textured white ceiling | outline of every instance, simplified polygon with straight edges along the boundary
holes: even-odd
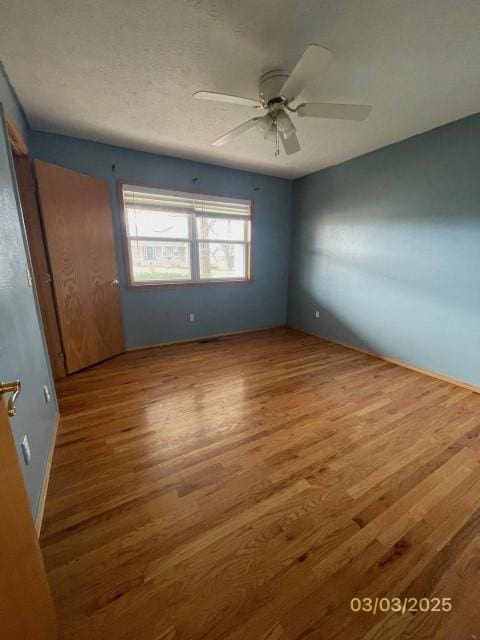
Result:
[[[281,176],[297,177],[345,160],[480,110],[480,0],[225,0],[0,0],[0,55],[33,128]],[[327,72],[313,81],[304,99],[373,104],[371,117],[364,123],[296,119],[302,150],[298,155],[274,157],[272,146],[252,130],[227,147],[210,147],[210,141],[253,115],[248,107],[196,101],[191,96],[197,90],[209,90],[256,97],[259,75],[273,68],[291,68],[309,43],[319,43],[335,53]]]

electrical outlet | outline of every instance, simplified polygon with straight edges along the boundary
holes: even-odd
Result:
[[[316,310],[315,313],[315,318],[318,318],[316,319],[320,318],[320,314],[319,310]]]
[[[27,435],[24,435],[24,436],[21,442],[21,447],[25,463],[27,466],[30,462],[31,458],[31,451],[30,449]]]
[[[189,321],[191,322],[195,322],[195,314],[191,312],[189,315]]]
[[[43,392],[46,405],[47,404],[50,402],[51,397],[50,392],[47,386],[45,384],[43,387]]]

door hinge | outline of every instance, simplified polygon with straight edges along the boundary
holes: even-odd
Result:
[[[52,282],[52,277],[50,273],[46,273],[45,280],[45,281],[47,284],[51,284]]]

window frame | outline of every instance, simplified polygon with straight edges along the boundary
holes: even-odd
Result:
[[[117,180],[117,197],[120,213],[122,243],[124,258],[126,285],[128,289],[143,289],[217,285],[246,284],[253,282],[254,203],[253,198],[235,195],[227,195],[180,187],[173,187],[127,180]],[[189,223],[190,228],[189,235],[189,240],[181,240],[190,245],[190,254],[191,278],[174,280],[157,280],[137,282],[133,278],[133,265],[130,247],[130,237],[128,233],[128,224],[123,195],[123,185],[182,193],[187,193],[199,196],[222,198],[242,200],[250,203],[250,238],[249,242],[239,241],[226,241],[227,243],[246,244],[246,276],[242,278],[220,278],[200,279],[200,263],[198,255],[199,244],[203,242],[210,243],[210,240],[202,240],[198,238],[196,224],[197,216],[191,216]],[[244,216],[231,216],[220,214],[203,214],[207,217],[217,217],[221,218],[245,220]],[[179,241],[175,238],[167,239],[155,238],[160,241]],[[142,236],[141,239],[155,240],[156,239]]]

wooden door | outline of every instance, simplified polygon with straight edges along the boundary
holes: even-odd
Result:
[[[67,371],[71,373],[124,351],[124,338],[111,212],[108,186],[106,182],[74,171],[39,161],[35,161],[39,198],[51,268]]]
[[[34,524],[30,509],[7,413],[4,403],[0,400],[0,568],[0,637],[5,639],[38,640],[53,640],[56,636],[55,614]]]
[[[55,379],[63,378],[66,374],[62,342],[59,329],[52,284],[52,280],[48,260],[38,204],[32,162],[28,155],[17,155],[13,149],[14,163],[18,189],[22,208],[37,294],[52,371]]]

